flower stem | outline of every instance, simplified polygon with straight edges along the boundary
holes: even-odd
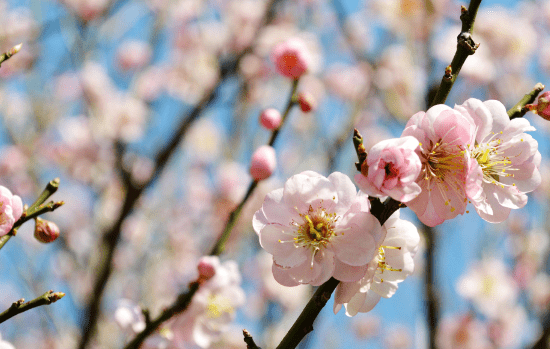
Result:
[[[523,117],[528,111],[525,106],[534,102],[539,94],[546,87],[541,83],[539,81],[529,93],[526,93],[520,101],[510,109],[507,112],[510,119],[518,118],[519,117]]]
[[[44,305],[48,305],[57,301],[66,295],[62,292],[54,292],[51,290],[38,297],[26,303],[23,298],[15,302],[6,310],[0,314],[0,323],[4,322],[14,316],[39,306]]]
[[[15,236],[18,229],[23,223],[36,217],[47,212],[51,212],[59,207],[65,203],[63,201],[57,202],[52,201],[44,205],[44,202],[52,195],[57,191],[60,182],[59,178],[55,178],[54,180],[50,181],[46,187],[36,200],[22,215],[14,224],[9,233],[0,238],[0,249],[2,249],[6,243],[10,240],[12,236]]]

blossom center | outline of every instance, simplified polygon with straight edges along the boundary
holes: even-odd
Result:
[[[334,230],[335,224],[339,217],[334,213],[327,212],[321,204],[315,211],[310,204],[308,212],[299,214],[303,221],[304,222],[291,222],[292,225],[297,226],[297,230],[294,239],[293,237],[294,242],[297,247],[307,247],[312,248],[315,252],[327,246],[333,236],[337,236],[337,234]]]
[[[444,142],[441,139],[434,144],[431,140],[428,148],[420,144],[422,165],[422,174],[429,189],[433,180],[435,187],[441,192],[442,196],[445,200],[445,205],[449,205],[450,201],[447,194],[449,191],[462,198],[466,201],[466,197],[463,189],[464,183],[464,174],[466,165],[465,156],[465,151],[460,145]],[[451,213],[456,209],[451,205]]]
[[[234,312],[234,308],[232,306],[229,298],[219,295],[213,295],[213,294],[208,297],[207,306],[206,312],[208,317],[214,319],[218,318],[226,314],[230,314]]]
[[[507,147],[505,142],[504,146],[500,138],[494,139],[494,132],[493,135],[488,141],[480,144],[476,144],[472,152],[472,157],[476,159],[482,170],[484,182],[491,183],[504,187],[504,185],[499,182],[500,177],[513,177],[514,175],[506,172],[515,170],[512,166],[512,160],[504,154]]]
[[[387,246],[380,246],[378,250],[378,254],[377,258],[378,262],[378,266],[376,271],[379,275],[380,278],[380,282],[384,282],[383,278],[381,277],[380,276],[382,274],[386,271],[397,271],[401,272],[403,270],[401,269],[392,268],[386,261],[386,254],[385,249],[392,249],[401,250],[401,247]]]

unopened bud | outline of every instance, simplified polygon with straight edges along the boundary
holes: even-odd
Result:
[[[268,108],[263,111],[260,115],[260,124],[265,128],[269,130],[273,130],[278,128],[280,125],[282,120],[282,116],[278,110],[272,108]]]
[[[534,110],[532,110],[543,118],[547,120],[550,120],[550,91],[548,91],[541,94],[538,99],[537,104],[533,105]]]
[[[201,281],[206,281],[212,278],[216,273],[216,269],[219,265],[219,261],[218,257],[214,256],[204,256],[200,258],[198,265],[199,279]]]
[[[263,180],[271,176],[276,167],[276,156],[274,148],[267,145],[265,145],[260,147],[254,152],[252,156],[250,169],[250,173],[253,179],[257,181]]]
[[[305,42],[298,38],[292,38],[277,45],[273,50],[271,54],[271,58],[278,72],[282,75],[290,78],[297,79],[307,71],[310,59],[310,55]]]
[[[300,92],[298,96],[298,103],[300,107],[301,110],[306,113],[316,109],[317,105],[316,106],[316,101],[312,94],[308,92]]]
[[[54,223],[50,221],[41,219],[38,216],[35,220],[35,228],[34,237],[39,241],[43,243],[49,243],[55,241],[59,237],[60,233],[58,226]]]
[[[22,43],[19,44],[13,47],[9,50],[7,54],[8,54],[9,58],[10,57],[14,55],[19,52],[22,47]]]

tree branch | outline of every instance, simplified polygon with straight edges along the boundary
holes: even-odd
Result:
[[[481,2],[481,0],[471,0],[468,10],[462,5],[460,20],[461,18],[462,26],[461,32],[457,38],[457,49],[451,63],[446,69],[445,73],[442,79],[436,95],[430,105],[443,104],[446,100],[462,67],[469,55],[474,54],[479,45],[474,42],[471,35],[473,31],[476,15]]]
[[[24,299],[21,299],[15,302],[6,310],[0,314],[0,323],[4,322],[14,316],[36,307],[44,305],[48,305],[57,301],[66,295],[62,292],[54,292],[51,290],[41,296],[26,303]]]
[[[126,192],[123,207],[114,225],[102,235],[100,251],[102,257],[96,269],[97,274],[89,304],[87,306],[82,320],[81,331],[82,336],[78,348],[85,349],[95,331],[100,312],[100,306],[106,285],[113,269],[112,264],[115,251],[120,237],[122,224],[131,211],[145,189],[151,185],[164,169],[169,159],[174,152],[193,122],[197,120],[204,110],[211,105],[218,95],[219,90],[226,79],[235,73],[243,56],[251,51],[254,43],[252,43],[238,54],[231,60],[220,63],[220,76],[216,85],[211,89],[182,121],[168,143],[158,154],[155,158],[155,169],[151,179],[139,187],[128,179],[124,181]],[[256,38],[262,27],[266,26],[273,20],[275,13],[275,6],[283,0],[270,0],[267,5],[267,9],[261,24],[256,31]]]
[[[262,349],[256,345],[250,332],[245,329],[243,329],[244,340],[247,345],[247,349]]]
[[[528,104],[532,104],[536,99],[539,94],[544,90],[545,86],[539,82],[534,86],[533,90],[525,94],[523,98],[515,105],[510,109],[507,112],[510,119],[519,118],[517,117],[522,117],[530,110],[524,107]]]

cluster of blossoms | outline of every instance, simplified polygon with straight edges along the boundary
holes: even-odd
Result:
[[[354,178],[361,191],[357,192],[353,183],[346,175],[336,172],[326,177],[311,171],[302,172],[288,179],[284,187],[273,191],[266,196],[262,208],[254,215],[253,226],[259,237],[261,246],[273,256],[273,276],[281,285],[290,286],[302,284],[320,285],[332,277],[340,281],[335,295],[334,312],[339,311],[343,304],[348,316],[370,311],[382,297],[389,298],[395,293],[399,283],[412,273],[414,266],[413,258],[418,248],[419,236],[413,224],[400,219],[397,211],[381,226],[378,218],[371,214],[369,196],[381,198],[390,197],[407,205],[425,225],[434,226],[465,212],[469,201],[482,218],[490,222],[501,222],[507,218],[511,209],[523,207],[527,201],[526,193],[533,191],[541,182],[539,167],[541,158],[536,140],[524,132],[535,130],[526,119],[509,119],[505,108],[500,102],[492,100],[484,102],[472,98],[453,108],[443,105],[437,105],[424,112],[417,113],[410,118],[400,138],[385,140],[373,146],[361,166],[361,173]]]

